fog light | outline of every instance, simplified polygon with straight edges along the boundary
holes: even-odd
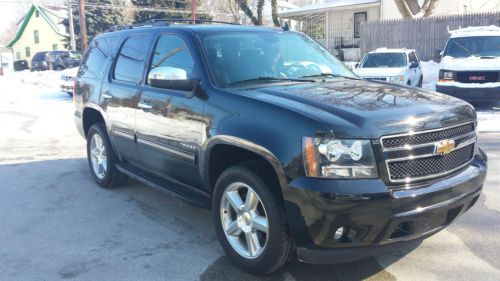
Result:
[[[338,241],[344,236],[346,228],[345,229],[342,225],[342,227],[339,227],[336,231],[334,235],[334,240],[337,241]]]

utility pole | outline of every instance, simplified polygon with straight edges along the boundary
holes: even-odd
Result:
[[[68,10],[69,17],[68,15],[69,24],[70,42],[69,41],[70,47],[70,49],[74,51],[76,50],[76,44],[74,31],[73,14],[72,9],[72,5],[71,0],[67,0]]]
[[[85,0],[79,0],[79,17],[80,23],[81,43],[81,52],[84,53],[87,47],[87,32],[85,14]]]
[[[196,24],[196,0],[192,0],[191,2],[192,2],[191,8],[192,18],[192,24]]]

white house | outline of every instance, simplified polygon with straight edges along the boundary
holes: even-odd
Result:
[[[319,42],[333,53],[337,54],[341,51],[345,60],[354,60],[359,59],[360,26],[363,22],[393,19],[427,17],[431,16],[493,11],[500,11],[500,0],[483,0],[319,0],[319,2],[280,13],[281,18],[290,22],[293,29],[302,31]]]

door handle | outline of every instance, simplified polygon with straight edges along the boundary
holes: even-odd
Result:
[[[101,95],[103,99],[111,99],[112,97],[111,92],[109,91],[104,91],[106,92],[102,93],[102,95]]]
[[[145,109],[151,109],[153,106],[150,104],[146,102],[139,102],[138,104],[138,108]]]

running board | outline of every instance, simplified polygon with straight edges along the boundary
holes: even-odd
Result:
[[[211,198],[209,194],[190,186],[174,180],[169,180],[141,171],[130,164],[126,163],[120,163],[116,165],[118,170],[126,175],[139,181],[140,182],[164,192],[181,199],[191,204],[204,208],[211,208]]]

